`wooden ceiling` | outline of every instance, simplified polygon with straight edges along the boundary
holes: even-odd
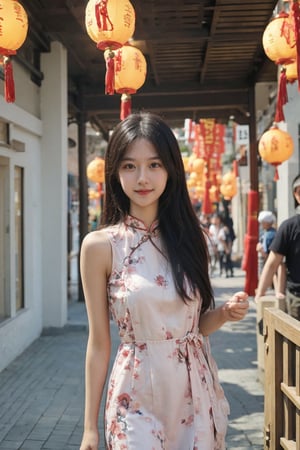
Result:
[[[183,126],[184,118],[188,117],[197,120],[201,117],[214,117],[222,122],[233,116],[241,123],[246,123],[249,110],[249,91],[257,82],[275,82],[277,75],[276,66],[265,56],[261,42],[262,34],[273,13],[277,0],[131,0],[136,16],[134,43],[142,50],[147,62],[147,73],[146,82],[132,98],[132,110],[146,109],[162,114],[173,126]],[[31,71],[32,80],[40,84],[44,75],[40,72],[39,59],[40,53],[49,51],[52,40],[60,41],[68,50],[69,104],[70,121],[80,112],[105,134],[119,121],[120,95],[104,95],[105,63],[102,53],[87,34],[85,26],[85,8],[88,0],[20,0],[29,15],[29,32],[27,40],[17,56],[20,62]]]

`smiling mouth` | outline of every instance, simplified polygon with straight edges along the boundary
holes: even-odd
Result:
[[[136,190],[135,192],[140,195],[146,195],[152,192],[152,190]]]

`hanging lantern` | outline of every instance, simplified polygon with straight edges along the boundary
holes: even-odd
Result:
[[[223,196],[225,200],[229,200],[233,198],[237,193],[237,184],[236,177],[233,171],[231,171],[227,173],[222,177],[222,182],[220,186],[220,191]]]
[[[297,52],[294,27],[289,14],[282,11],[279,15],[274,18],[267,26],[263,34],[262,42],[264,50],[269,59],[273,61],[277,64],[286,64],[295,60]]]
[[[22,45],[26,39],[28,28],[28,20],[26,12],[21,4],[15,0],[0,0],[0,47],[1,63],[3,64],[4,78],[4,88],[5,100],[8,102],[15,102],[15,94],[12,62],[10,57],[16,54],[16,52]]]
[[[197,173],[202,174],[204,173],[205,164],[205,160],[201,158],[194,158],[192,162],[192,170]]]
[[[97,183],[103,183],[104,181],[104,174],[105,164],[103,159],[99,157],[96,157],[88,164],[87,169],[87,176],[90,181]]]
[[[293,152],[294,147],[292,138],[288,132],[279,129],[276,125],[272,127],[261,136],[258,147],[259,152],[262,159],[275,167],[275,174],[274,179],[275,181],[279,179],[278,172],[278,166],[283,162],[289,159]]]
[[[104,51],[109,48],[113,50],[119,48],[127,42],[133,34],[135,27],[135,13],[132,4],[127,0],[89,0],[85,12],[85,23],[88,35],[97,44],[97,48]]]
[[[120,94],[122,94],[121,99],[121,112],[120,116],[122,121],[131,111],[131,95],[135,93],[144,83],[146,78],[146,72],[147,66],[145,58],[141,51],[136,47],[129,45],[124,45],[115,53],[115,65],[114,69],[115,77],[114,81],[115,83],[115,91]]]
[[[88,35],[95,42],[100,50],[104,50],[109,49],[108,56],[106,59],[105,94],[114,95],[114,52],[112,51],[121,47],[132,37],[135,27],[135,11],[129,0],[89,0],[85,12],[85,23]]]
[[[293,61],[292,63],[284,65],[284,67],[286,75],[286,79],[287,83],[294,83],[297,79],[297,61]]]

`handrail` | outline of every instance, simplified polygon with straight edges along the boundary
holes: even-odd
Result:
[[[264,416],[265,428],[264,433],[265,439],[264,446],[264,450],[300,450],[300,322],[277,308],[266,308],[264,312],[264,332],[263,330],[265,345],[265,409]]]

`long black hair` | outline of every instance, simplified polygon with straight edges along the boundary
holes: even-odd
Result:
[[[171,129],[159,116],[149,113],[136,113],[130,115],[116,126],[110,138],[105,157],[105,196],[104,207],[101,221],[102,225],[110,225],[119,223],[129,214],[130,202],[120,185],[118,173],[121,161],[129,145],[136,139],[146,139],[154,146],[168,174],[168,178],[165,190],[159,200],[158,214],[159,228],[171,267],[176,289],[179,295],[186,301],[191,299],[186,284],[186,279],[194,295],[199,292],[202,299],[202,312],[214,306],[214,296],[209,277],[209,256],[205,237],[201,228],[200,222],[192,206],[187,189],[184,167],[178,143]]]

